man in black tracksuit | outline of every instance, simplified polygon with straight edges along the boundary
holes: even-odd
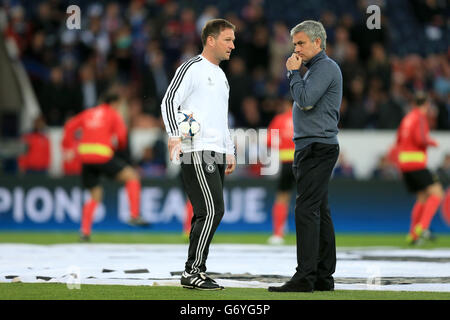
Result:
[[[209,247],[215,232],[224,214],[224,202],[223,195],[224,177],[234,171],[236,164],[235,149],[228,126],[228,111],[229,85],[224,72],[219,66],[220,62],[230,59],[231,52],[234,48],[234,34],[235,26],[224,19],[212,19],[206,23],[202,30],[201,36],[203,45],[202,53],[183,63],[177,70],[167,90],[161,105],[162,114],[166,129],[169,136],[168,147],[171,160],[176,159],[181,161],[181,170],[184,187],[193,207],[193,215],[189,240],[188,257],[180,280],[182,287],[203,290],[220,290],[224,288],[206,274],[206,262],[209,251]],[[193,136],[187,135],[183,136],[177,121],[178,111],[184,112],[191,115],[200,125],[200,130]]]
[[[334,282],[333,275],[336,264],[336,250],[334,229],[328,204],[328,186],[331,174],[339,154],[339,146],[337,136],[338,130],[339,112],[342,96],[342,76],[339,66],[325,54],[326,34],[323,26],[320,22],[312,21],[304,21],[290,31],[295,49],[293,54],[286,62],[291,93],[294,100],[293,109],[295,151],[293,169],[297,187],[297,192],[295,212],[297,247],[297,271],[292,278],[281,287],[269,287],[269,291],[276,292],[296,292],[329,291],[334,290]]]

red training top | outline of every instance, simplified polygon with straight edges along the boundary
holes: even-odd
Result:
[[[79,142],[78,151],[80,158],[83,163],[104,163],[110,160],[114,154],[114,150],[124,149],[127,144],[127,130],[124,122],[118,112],[112,108],[107,104],[102,104],[98,106],[84,111],[69,120],[65,125],[63,143],[66,147],[75,143],[75,132],[81,129],[81,138]],[[117,143],[114,147],[113,138],[117,139]]]
[[[426,168],[427,158],[427,146],[438,146],[437,142],[429,137],[429,127],[426,116],[419,108],[415,108],[407,114],[401,122],[397,132],[397,140],[398,164],[401,171],[404,172],[416,170],[420,170]]]
[[[268,132],[267,143],[269,147],[275,142],[272,141],[271,132],[272,129],[279,129],[279,156],[281,162],[292,162],[294,159],[295,145],[293,141],[293,136],[294,130],[293,126],[292,109],[290,110],[275,116],[270,123],[268,128]]]

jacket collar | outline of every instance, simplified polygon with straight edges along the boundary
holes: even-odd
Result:
[[[319,52],[304,65],[309,69],[316,61],[317,61],[325,57],[326,57],[326,55],[323,49]]]

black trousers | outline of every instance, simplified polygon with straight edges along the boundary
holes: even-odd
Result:
[[[332,275],[335,271],[336,261],[336,249],[334,228],[328,203],[328,188],[331,175],[339,153],[339,145],[333,144],[314,143],[302,149],[295,151],[293,167],[293,172],[296,180],[297,190],[295,214],[297,249],[297,271],[291,280],[300,282],[304,285],[313,287],[318,280],[323,284],[335,284]]]
[[[209,247],[214,234],[224,214],[224,208],[223,189],[225,166],[225,155],[210,151],[184,153],[182,157],[181,172],[185,190],[193,206],[193,215],[189,240],[188,258],[185,267],[185,271],[189,273],[197,273],[206,271],[206,262],[209,251]]]

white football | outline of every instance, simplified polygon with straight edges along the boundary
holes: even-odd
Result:
[[[196,135],[200,130],[200,125],[196,120],[192,120],[194,121],[191,121],[190,130],[192,135]]]
[[[179,129],[180,133],[184,136],[188,136],[189,135],[190,127],[190,123],[186,121],[182,121],[184,122],[179,123]]]
[[[178,128],[181,135],[186,138],[191,138],[195,135],[200,131],[200,124],[194,119],[193,114],[192,112],[184,110],[185,111],[179,111],[176,117],[178,125]]]

